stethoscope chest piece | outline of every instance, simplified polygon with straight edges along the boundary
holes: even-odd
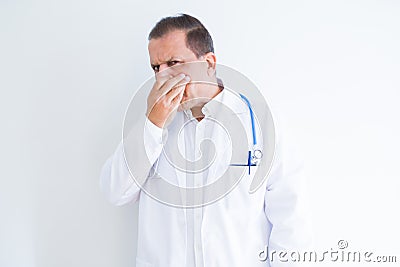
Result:
[[[261,150],[259,149],[257,149],[253,151],[252,160],[252,164],[253,164],[257,165],[263,156],[263,154]]]

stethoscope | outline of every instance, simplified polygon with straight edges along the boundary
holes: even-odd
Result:
[[[263,155],[262,151],[260,149],[256,149],[257,142],[257,138],[255,128],[255,124],[253,111],[249,100],[243,95],[239,93],[239,94],[244,101],[247,105],[249,109],[250,113],[251,123],[252,133],[253,145],[253,149],[248,151],[248,157],[247,164],[230,164],[230,166],[248,166],[249,174],[250,175],[252,166],[257,166]]]

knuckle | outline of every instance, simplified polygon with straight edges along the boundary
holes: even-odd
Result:
[[[161,101],[161,104],[163,108],[168,108],[169,105],[167,101],[165,99]]]

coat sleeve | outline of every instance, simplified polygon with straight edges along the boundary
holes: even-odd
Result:
[[[309,211],[309,206],[306,182],[303,172],[302,164],[298,157],[294,155],[294,149],[289,149],[288,144],[284,144],[282,140],[282,135],[278,134],[277,141],[275,158],[270,175],[267,179],[264,210],[267,218],[271,225],[271,230],[268,245],[269,253],[276,251],[275,257],[272,262],[270,257],[269,259],[271,267],[286,266],[304,266],[298,263],[290,260],[290,252],[295,251],[300,253],[312,249],[313,238],[311,228],[311,219]],[[280,251],[288,252],[286,257],[289,261],[281,261],[278,257]]]
[[[121,141],[113,154],[106,161],[102,168],[100,176],[100,188],[101,190],[112,204],[119,206],[123,205],[132,201],[138,201],[140,194],[140,188],[133,178],[132,173],[128,167],[127,159],[123,149],[127,149]],[[151,165],[153,165],[159,156],[162,150],[162,136],[163,130],[146,119],[144,130],[144,140],[135,140],[133,144],[130,147],[134,150],[137,148],[139,152],[140,142],[144,142],[145,151],[150,165],[144,164],[145,155],[139,155],[136,157],[131,157],[129,163],[129,168],[141,168],[143,173],[149,173]]]

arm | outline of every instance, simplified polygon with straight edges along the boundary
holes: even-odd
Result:
[[[111,203],[118,205],[122,205],[132,201],[138,201],[141,187],[145,183],[150,170],[162,151],[162,139],[163,129],[160,127],[166,127],[167,121],[172,120],[183,96],[184,90],[189,78],[183,74],[173,76],[168,74],[168,72],[163,72],[156,75],[156,80],[149,94],[147,101],[147,109],[146,116],[139,116],[134,119],[135,124],[126,131],[124,131],[124,140],[119,145],[114,153],[106,162],[102,169],[100,177],[100,185],[101,189],[106,195]]]
[[[124,153],[124,147],[121,141],[113,155],[107,160],[102,169],[100,177],[100,186],[101,190],[112,204],[120,206],[132,201],[136,202],[139,198],[140,188],[133,178],[129,170]],[[143,171],[145,174],[149,173],[151,167],[158,158],[162,149],[162,132],[163,130],[146,119],[144,137],[144,142],[146,153],[150,163]],[[143,157],[132,158],[130,161],[130,168],[143,168]],[[142,140],[138,140],[135,142],[139,142]]]

